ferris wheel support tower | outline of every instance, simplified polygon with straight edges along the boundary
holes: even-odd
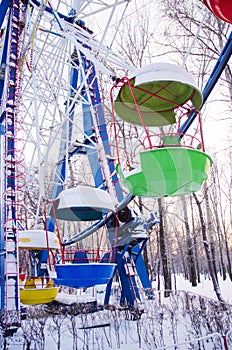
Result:
[[[2,321],[4,330],[10,327],[17,327],[20,323],[19,281],[19,273],[18,264],[19,260],[18,253],[18,229],[21,180],[19,173],[20,163],[20,156],[17,150],[18,113],[19,83],[19,67],[18,63],[20,47],[20,0],[12,0],[8,12],[8,20],[5,32],[5,40],[2,48],[1,63],[1,72],[2,74],[7,64],[6,74],[1,75],[1,91],[0,91],[2,103],[1,104],[1,130],[5,132],[1,137],[1,174],[4,180],[1,184],[1,254],[0,260],[1,288],[1,309],[3,313]],[[3,10],[2,15],[7,14],[7,2],[3,1]]]

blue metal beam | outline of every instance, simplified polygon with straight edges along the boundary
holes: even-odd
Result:
[[[94,113],[98,127],[98,131],[100,135],[104,149],[104,152],[106,156],[110,174],[111,174],[117,198],[119,202],[124,198],[122,192],[117,175],[115,171],[114,161],[111,155],[110,147],[102,104],[95,68],[92,62],[88,61],[85,56],[81,53],[82,60],[82,64],[84,68],[87,79],[87,83],[90,88],[88,92],[91,96],[91,103],[94,110],[92,112],[88,100],[87,91],[83,92],[84,101],[82,105],[83,109],[83,115],[84,133],[95,141],[95,131],[93,127],[92,113]],[[95,183],[95,187],[101,187],[102,189],[106,189],[106,185],[100,161],[98,158],[97,149],[94,152],[92,149],[86,148],[86,150],[91,168]],[[87,73],[91,70],[91,74]]]
[[[56,166],[56,170],[55,175],[53,182],[52,192],[51,199],[56,199],[59,194],[63,189],[63,186],[67,175],[66,172],[66,162],[69,160],[63,155],[66,154],[65,149],[66,151],[67,142],[71,142],[72,132],[74,113],[75,106],[73,106],[69,114],[69,118],[63,123],[59,154],[60,159]],[[78,78],[78,71],[77,66],[72,66],[70,73],[70,89],[69,93],[71,97],[73,91],[77,90]],[[47,270],[42,267],[47,263],[48,255],[48,250],[44,250],[40,252],[40,256],[37,268],[37,272],[39,276],[44,275]],[[55,221],[53,216],[49,216],[46,221],[46,227],[49,231],[54,232],[55,228]],[[66,112],[69,107],[68,102],[66,106]],[[68,141],[67,138],[67,127],[68,129]],[[50,212],[52,209],[50,207]]]
[[[63,189],[63,185],[66,178],[66,161],[68,161],[65,156],[61,156],[66,153],[65,151],[67,146],[67,142],[71,142],[74,113],[75,106],[73,106],[69,114],[69,118],[63,123],[62,130],[61,140],[59,152],[60,159],[56,166],[56,171],[54,180],[53,185],[51,199],[55,199]],[[78,79],[78,70],[76,66],[72,66],[70,74],[70,95],[77,89]],[[54,231],[54,221],[53,217],[49,217],[47,221],[47,227],[49,231]],[[69,106],[67,103],[66,110],[68,110]],[[68,141],[67,138],[67,127],[68,129]]]
[[[4,310],[5,300],[5,283],[4,279],[5,269],[4,264],[5,266],[5,248],[4,239],[5,239],[2,214],[2,199],[3,187],[3,183],[1,180],[0,185],[0,195],[1,193],[0,202],[0,254],[0,282],[1,280],[0,287],[0,310]],[[5,129],[3,128],[1,129],[0,140],[0,177],[4,179],[3,170],[3,157],[4,151],[3,153],[4,140],[3,133],[5,133]]]
[[[73,22],[75,11],[73,11],[71,10],[68,16],[65,15],[59,12],[57,12],[58,16],[63,19],[67,21],[68,22],[74,23]],[[35,4],[35,5],[39,7],[40,5],[41,7],[41,1],[34,0],[30,1]],[[46,6],[45,5],[45,10],[51,14],[53,14],[53,10],[50,7]]]
[[[2,29],[5,31],[5,37],[3,33],[2,35],[4,36],[3,49],[2,54],[0,58],[0,100],[2,100],[3,93],[4,89],[5,73],[6,68],[7,54],[9,39],[9,20],[6,24],[6,28]],[[3,112],[1,116],[0,114],[0,124],[4,118],[4,114]]]
[[[221,53],[211,74],[202,92],[203,96],[203,103],[201,107],[202,108],[209,96],[221,75],[223,71],[228,63],[232,54],[232,31]],[[194,111],[188,115],[188,119],[183,124],[180,128],[179,132],[182,134],[186,133],[186,132],[191,125],[195,119],[197,115],[197,111]]]

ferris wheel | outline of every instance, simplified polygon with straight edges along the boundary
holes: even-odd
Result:
[[[122,302],[126,299],[132,308],[137,300],[141,300],[138,284],[149,287],[149,280],[145,273],[142,253],[147,241],[146,230],[159,221],[155,215],[145,219],[127,207],[134,196],[151,196],[182,195],[198,190],[206,176],[212,160],[200,150],[195,151],[179,147],[179,141],[183,139],[190,120],[195,118],[195,107],[198,111],[203,103],[201,94],[187,73],[176,67],[165,66],[147,67],[139,71],[111,49],[105,39],[110,36],[110,44],[115,40],[111,22],[117,13],[119,25],[128,5],[128,1],[111,0],[106,3],[101,1],[72,1],[69,6],[67,1],[59,1],[58,5],[51,1],[24,1],[12,0],[11,5],[5,0],[1,4],[1,101],[1,172],[4,182],[1,186],[1,222],[1,281],[1,309],[4,313],[6,327],[20,324],[19,249],[41,250],[36,279],[44,273],[44,264],[48,258],[48,249],[37,241],[28,245],[24,242],[29,239],[27,228],[28,222],[35,237],[41,233],[42,241],[49,241],[44,231],[55,232],[57,220],[97,222],[62,243],[67,246],[88,236],[106,223],[110,239],[115,255],[107,280],[112,281],[112,275],[117,265],[122,286]],[[140,154],[142,169],[136,170],[126,161],[130,168],[129,174],[123,173],[120,158],[116,167],[110,143],[102,104],[97,72],[103,73],[119,92],[115,96],[115,109],[119,117],[144,128],[143,149]],[[152,178],[148,164],[153,160],[154,150],[162,156],[166,152],[165,163],[180,153],[188,154],[188,159],[200,155],[202,159],[202,177],[196,179],[196,188],[192,186],[192,171],[180,184],[178,175],[174,188],[167,189],[168,178],[161,194],[153,189],[160,186],[160,179]],[[192,115],[174,132],[164,135],[166,144],[153,145],[154,136],[148,134],[147,127],[174,123],[174,109],[185,115],[183,105],[189,100],[193,103]],[[56,284],[77,287],[89,287],[92,276],[85,281],[72,281],[65,264],[59,264],[60,276],[51,275]],[[170,101],[167,86],[174,86],[171,93],[178,87],[180,94]],[[46,230],[39,231],[44,220],[43,205],[48,202],[46,217]],[[129,73],[129,78],[119,78],[117,72],[119,68]],[[163,76],[153,77],[151,86],[150,74],[156,70],[163,71]],[[25,190],[30,194],[31,206],[28,211],[29,202],[25,203]],[[154,114],[161,116],[162,122],[150,122]],[[73,177],[72,162],[74,158],[78,171]],[[58,287],[51,287],[49,297],[54,297]],[[25,284],[28,289],[36,291],[36,286]],[[123,194],[122,183],[127,189],[127,196]],[[117,147],[118,132],[115,128],[115,139]],[[160,87],[160,80],[167,82]],[[57,249],[56,242],[50,248]],[[168,70],[173,72],[165,78]],[[96,24],[99,15],[100,27]],[[34,253],[34,259],[38,259],[38,255]],[[157,89],[163,93],[158,94]]]
[[[90,1],[75,1],[69,6],[61,0],[57,7],[53,8],[51,2],[37,2],[3,1],[1,5],[2,23],[1,41],[2,77],[1,83],[2,111],[2,133],[1,144],[2,174],[5,180],[1,188],[2,196],[2,216],[1,279],[6,282],[1,284],[1,309],[6,311],[6,325],[17,325],[20,321],[20,300],[27,300],[27,295],[24,297],[19,289],[19,279],[24,277],[19,271],[19,249],[37,250],[42,247],[40,241],[26,247],[23,242],[28,239],[33,241],[38,234],[44,239],[44,231],[35,230],[41,227],[41,208],[44,200],[57,198],[61,191],[69,187],[68,172],[71,156],[82,154],[90,161],[81,166],[81,174],[77,182],[85,185],[78,189],[80,197],[84,197],[84,204],[80,203],[85,216],[78,220],[87,221],[99,219],[103,212],[114,211],[123,199],[122,191],[116,174],[110,149],[96,73],[96,69],[112,79],[115,75],[115,69],[119,67],[126,70],[134,68],[105,45],[105,38],[109,29],[113,41],[111,21],[119,6],[121,18],[128,4],[127,1],[94,2],[94,6]],[[86,25],[99,15],[107,19],[103,29],[96,28],[102,34],[97,36]],[[27,210],[25,200],[26,187],[37,202],[32,210]],[[46,226],[49,231],[54,231],[54,217],[48,217]],[[46,188],[46,170],[55,168],[48,184],[50,188]],[[25,232],[28,222],[34,234],[33,239]],[[33,285],[27,281],[25,285],[32,294]],[[15,240],[17,230],[24,232]],[[39,261],[39,269],[42,270],[43,257]],[[39,192],[34,191],[34,184],[38,184]],[[59,207],[56,215],[63,215]],[[74,188],[71,198],[77,194]],[[46,248],[43,254],[47,257]],[[62,192],[63,197],[68,193]]]

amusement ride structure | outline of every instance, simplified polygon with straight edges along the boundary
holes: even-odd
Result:
[[[129,64],[103,43],[116,9],[120,7],[122,16],[128,4],[126,0],[96,1],[73,1],[72,7],[67,1],[60,1],[57,9],[51,1],[23,0],[2,0],[0,7],[1,37],[0,95],[1,99],[0,130],[1,211],[0,286],[2,325],[7,330],[17,328],[21,323],[20,304],[41,304],[50,302],[56,297],[60,285],[75,288],[86,288],[101,284],[107,285],[104,304],[108,305],[113,278],[116,274],[121,286],[120,303],[139,313],[139,306],[143,298],[142,290],[150,296],[151,283],[143,260],[143,253],[148,237],[148,231],[160,221],[157,213],[151,213],[149,217],[144,217],[129,206],[135,196],[159,198],[169,196],[181,196],[198,191],[208,175],[212,162],[211,158],[205,152],[200,114],[201,109],[229,60],[232,52],[232,38],[231,34],[204,89],[201,93],[190,75],[181,67],[172,64],[154,63],[138,69]],[[113,156],[106,124],[97,72],[107,75],[113,85],[110,94],[114,132],[115,152]],[[105,228],[111,247],[111,251],[77,249],[77,244],[101,228]],[[121,144],[123,137],[122,131],[118,126],[120,121],[140,127],[142,136],[136,146],[136,154],[128,154]],[[205,1],[206,6],[220,18],[231,23],[231,6],[228,1]],[[99,41],[86,23],[100,12],[107,13],[106,25]],[[60,226],[70,229],[72,222],[77,223],[85,222],[85,228],[69,236],[62,236]],[[55,168],[51,191],[46,188],[47,169]],[[82,173],[76,180],[69,168],[74,158]],[[198,135],[186,134],[195,119],[198,125]],[[36,209],[32,214],[24,193],[31,190],[31,203]],[[116,73],[118,68],[128,71],[128,76],[118,77]],[[172,125],[172,132],[160,132],[163,127]],[[35,177],[39,188],[39,196],[34,189]],[[88,162],[81,163],[82,156]],[[158,132],[150,131],[157,127]]]

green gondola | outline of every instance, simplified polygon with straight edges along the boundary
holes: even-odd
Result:
[[[133,194],[138,196],[147,197],[181,196],[193,193],[199,190],[204,182],[207,178],[212,162],[211,158],[205,153],[199,150],[182,147],[165,147],[145,151],[140,153],[141,168],[133,170],[124,175],[119,165],[117,169],[121,177],[123,183],[129,190]]]

